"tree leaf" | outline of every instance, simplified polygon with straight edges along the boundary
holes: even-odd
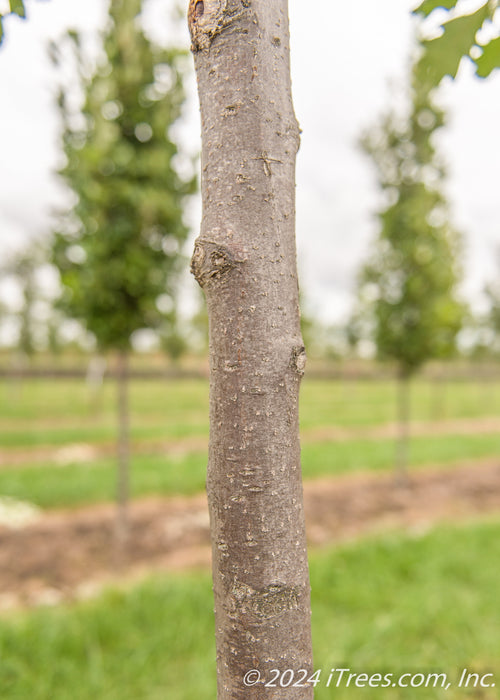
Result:
[[[10,11],[20,17],[25,18],[26,14],[24,4],[24,0],[9,0],[10,7]]]
[[[424,0],[418,7],[413,10],[413,14],[420,14],[426,17],[430,15],[436,8],[441,8],[449,10],[455,7],[457,3],[457,0]]]
[[[444,33],[435,39],[422,42],[425,52],[420,62],[419,69],[419,76],[433,85],[437,85],[446,74],[455,79],[463,55],[469,57],[471,48],[476,44],[476,34],[491,14],[487,2],[472,14],[457,17],[443,24]]]
[[[477,67],[476,72],[478,76],[484,78],[488,77],[495,68],[500,68],[500,37],[491,40],[487,45],[481,47],[483,51],[482,55],[474,61]]]

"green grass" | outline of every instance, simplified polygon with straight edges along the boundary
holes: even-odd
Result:
[[[114,422],[98,420],[89,425],[74,427],[61,426],[48,428],[36,426],[30,427],[28,432],[25,428],[11,428],[0,432],[0,443],[2,447],[14,448],[45,446],[59,447],[76,443],[91,443],[96,444],[113,442],[116,438],[117,429]],[[208,436],[208,424],[197,422],[184,423],[172,422],[161,424],[150,423],[141,425],[140,420],[131,425],[130,435],[132,440],[142,441],[153,440],[159,441],[202,436]]]
[[[457,527],[441,527],[421,537],[390,534],[331,550],[315,552],[311,558],[311,572],[315,669],[323,669],[323,682],[316,690],[317,700],[335,697],[374,700],[386,698],[449,698],[480,697],[487,700],[500,697],[500,603],[498,597],[498,562],[500,558],[500,522],[489,522]],[[128,591],[111,591],[93,601],[54,609],[40,609],[10,616],[0,621],[0,698],[8,700],[87,700],[105,698],[109,700],[211,700],[215,697],[215,678],[211,583],[208,573],[158,577]],[[494,672],[497,687],[478,695],[452,687],[446,692],[430,689],[324,688],[329,669],[342,667],[365,673],[447,672],[453,682],[464,667],[483,673]]]
[[[58,449],[77,443],[112,447],[116,433],[116,399],[114,382],[105,382],[98,407],[92,403],[88,388],[82,380],[39,380],[24,381],[17,389],[7,384],[0,388],[0,448],[23,457],[10,466],[6,454],[0,469],[0,494],[30,501],[46,508],[112,500],[115,492],[115,463],[112,451],[88,463],[60,465],[46,455],[42,464],[29,452],[39,447]],[[207,453],[201,449],[200,440],[208,442],[208,386],[205,380],[134,381],[130,383],[131,437],[138,447],[132,455],[132,495],[137,496],[149,494],[191,494],[204,488]],[[395,412],[395,387],[392,381],[319,381],[305,379],[301,394],[302,459],[305,478],[361,471],[392,469],[395,445],[392,439],[359,438],[336,442],[314,438],[314,428],[367,428],[393,421]],[[500,392],[494,384],[478,384],[471,381],[447,383],[444,394],[436,393],[436,385],[424,380],[416,380],[413,389],[413,416],[420,421],[439,416],[450,419],[463,417],[478,418],[500,412]],[[500,454],[500,439],[496,434],[415,436],[411,441],[410,462],[412,467],[442,464]],[[182,451],[160,453],[158,444],[181,440],[185,446]]]
[[[0,395],[0,447],[29,447],[43,445],[59,446],[79,442],[101,442],[113,440],[116,434],[116,388],[113,382],[106,381],[96,403],[83,380],[26,380],[22,383],[19,393],[14,393],[5,383]],[[208,435],[208,383],[201,380],[152,381],[134,380],[130,384],[131,435],[133,439],[174,439],[199,435]]]
[[[61,467],[55,467],[50,463],[29,467],[6,469],[0,469],[0,494],[33,503],[44,508],[72,506],[113,500],[115,496],[116,462],[110,458],[82,464],[71,464]],[[167,458],[159,456],[139,456],[132,459],[131,472],[131,491],[133,497],[154,494],[193,494],[204,490],[207,456],[202,453],[190,453],[176,458]]]
[[[76,430],[103,425],[112,430],[115,424],[116,388],[112,380],[105,381],[97,402],[83,380],[38,380],[24,380],[17,390],[4,380],[0,386],[0,429],[4,434],[1,443],[8,431],[27,432],[37,428],[37,421],[43,421],[40,430],[60,427],[61,423]],[[389,422],[395,420],[395,382],[386,380],[333,381],[309,379],[305,376],[301,390],[301,423],[303,428],[334,425],[343,426],[367,426]],[[131,425],[154,425],[168,431],[171,425],[196,426],[197,431],[206,432],[208,428],[208,380],[133,380],[130,384]],[[430,420],[477,417],[500,414],[500,383],[467,381],[440,383],[417,378],[412,384],[412,416],[418,420]],[[2,429],[2,420],[8,422],[8,428]],[[55,426],[46,424],[56,420]],[[48,432],[49,445],[52,437]]]
[[[376,440],[361,439],[332,443],[319,442],[310,444],[303,442],[302,452],[303,478],[309,478],[330,475],[336,475],[360,471],[380,471],[394,469],[395,442],[390,439],[380,439]],[[423,467],[429,465],[446,465],[460,460],[479,459],[500,454],[500,435],[452,435],[424,437],[416,437],[411,440],[409,454],[409,467]]]
[[[208,575],[153,580],[126,593],[109,592],[95,602],[52,610],[40,610],[5,621],[0,625],[0,697],[4,700],[82,700],[86,699],[127,700],[157,700],[214,697],[207,689],[213,687],[214,650],[211,641],[213,634],[211,591]]]
[[[321,668],[340,668],[345,666],[359,672],[445,672],[455,679],[464,667],[496,673],[497,686],[500,690],[500,603],[495,588],[500,554],[499,523],[441,528],[421,538],[412,539],[395,534],[373,539],[323,555],[313,557],[311,572],[313,595],[313,626],[316,636],[315,665]],[[397,697],[461,697],[464,690],[440,694],[436,691],[371,690],[366,688],[361,692],[368,698]],[[355,697],[360,689],[337,691],[335,697]],[[326,689],[320,689],[317,698],[332,697]],[[500,697],[492,694],[480,697]]]
[[[104,420],[113,424],[115,420],[117,394],[115,382],[109,380],[105,381],[98,395],[93,394],[83,379],[33,379],[25,380],[16,388],[4,379],[0,388],[0,418],[15,419],[26,422],[41,420],[46,421],[62,419],[66,421],[76,418],[99,422]],[[156,423],[161,421],[186,424],[197,422],[208,423],[208,382],[200,379],[178,380],[158,380],[134,380],[129,383],[131,414],[139,420],[157,418]]]
[[[394,381],[385,380],[331,381],[308,379],[306,375],[301,387],[300,411],[302,428],[335,425],[345,427],[369,426],[396,421],[396,385]],[[437,382],[418,378],[411,383],[412,419],[430,421],[500,415],[500,383],[495,381],[478,383],[474,381]]]
[[[84,463],[55,466],[49,462],[40,464],[0,469],[0,494],[34,503],[43,508],[50,508],[113,500],[114,496],[116,464],[112,457]],[[131,489],[133,497],[155,494],[172,495],[189,495],[202,491],[205,485],[207,452],[194,451],[172,455],[134,455],[131,464]],[[364,439],[334,443],[330,442],[304,443],[302,449],[302,466],[305,479],[364,471],[392,470],[394,458],[394,442],[390,439],[368,440]],[[415,468],[438,464],[444,466],[464,459],[478,459],[500,454],[500,437],[496,435],[456,435],[447,436],[418,437],[413,439],[410,450],[410,467]]]

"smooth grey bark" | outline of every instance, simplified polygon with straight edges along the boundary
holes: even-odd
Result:
[[[305,352],[300,331],[295,240],[295,161],[300,131],[293,111],[290,82],[287,0],[190,0],[189,20],[201,108],[203,218],[192,260],[192,271],[206,295],[209,319],[210,363],[210,435],[207,483],[212,541],[217,655],[218,699],[312,698],[312,686],[286,687],[264,688],[274,669],[295,671],[294,682],[302,678],[299,668],[312,672],[310,621],[310,592],[303,507],[298,418],[298,391],[305,364]],[[244,687],[244,674],[257,668],[263,681],[252,687]]]

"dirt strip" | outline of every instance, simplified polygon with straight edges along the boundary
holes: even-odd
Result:
[[[55,604],[62,600],[94,596],[104,585],[128,582],[154,570],[171,571],[210,566],[210,551],[206,500],[204,494],[187,498],[154,498],[138,500],[131,505],[131,534],[126,554],[117,556],[113,530],[115,508],[111,503],[70,510],[42,513],[32,522],[17,529],[0,528],[0,610],[38,604]],[[359,474],[306,482],[304,493],[308,536],[311,546],[322,546],[385,530],[404,529],[421,534],[437,522],[454,521],[492,514],[500,514],[500,460],[487,460],[440,469],[423,469],[412,473],[407,486],[397,486],[392,475]]]
[[[61,446],[45,445],[38,445],[31,447],[8,447],[0,448],[0,468],[10,468],[18,466],[45,466],[49,463],[62,467],[73,464],[86,463],[99,459],[113,457],[116,452],[116,446],[114,442],[93,443],[66,444]],[[398,433],[398,426],[394,422],[381,425],[361,427],[322,426],[301,430],[302,443],[327,442],[342,442],[359,439],[375,440],[380,439],[394,439]],[[440,420],[436,422],[418,421],[412,422],[411,429],[412,436],[482,435],[500,433],[500,419],[496,417],[483,417],[475,419]],[[132,446],[135,454],[162,455],[180,457],[193,452],[202,452],[207,450],[208,438],[202,435],[174,440],[135,440]]]

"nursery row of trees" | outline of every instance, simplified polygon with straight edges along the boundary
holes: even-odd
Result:
[[[52,262],[48,241],[41,241],[19,251],[3,261],[0,270],[1,281],[10,288],[9,301],[5,297],[0,306],[0,348],[23,366],[37,355],[52,356],[51,362],[57,364],[59,356],[67,351],[85,356],[97,350],[95,336],[60,303],[60,278]],[[302,291],[301,327],[309,358],[334,362],[359,358],[376,357],[386,360],[404,358],[406,344],[413,356],[419,347],[410,343],[411,333],[406,336],[407,342],[398,342],[398,338],[384,333],[382,320],[388,324],[401,322],[401,333],[404,326],[403,298],[395,304],[396,284],[402,280],[401,269],[389,283],[390,268],[385,269],[386,276],[377,281],[376,276],[384,271],[377,265],[387,246],[381,235],[374,243],[369,259],[359,272],[352,312],[346,323],[328,324],[311,311],[306,294]],[[131,349],[159,350],[175,362],[185,355],[205,356],[208,344],[208,320],[202,297],[192,297],[194,310],[180,314],[178,307],[180,292],[179,280],[170,275],[170,289],[159,296],[155,312],[161,321],[144,335],[140,332],[131,335]],[[500,286],[495,279],[484,286],[484,311],[476,313],[461,300],[460,294],[452,295],[450,307],[457,315],[450,326],[442,328],[441,340],[435,356],[439,359],[497,360],[500,354]],[[429,298],[422,294],[414,303],[427,305]],[[456,234],[454,241],[460,259],[460,237]],[[177,262],[180,268],[187,261],[179,254]],[[394,355],[386,346],[392,337]],[[439,261],[434,266],[436,271],[441,268]],[[389,263],[392,258],[389,254],[384,262]],[[443,271],[451,261],[446,259]],[[451,269],[461,271],[457,264]],[[497,265],[500,271],[500,253]]]
[[[306,360],[300,329],[294,230],[294,169],[300,134],[290,96],[287,0],[221,0],[217,2],[190,0],[188,13],[202,114],[202,174],[203,218],[192,261],[192,271],[206,295],[210,325],[210,440],[207,485],[212,537],[219,698],[260,698],[262,687],[245,688],[241,680],[251,667],[265,674],[278,665],[312,674],[310,605],[298,435],[298,391]],[[62,214],[51,247],[51,263],[58,269],[62,285],[61,312],[82,322],[103,350],[115,350],[119,359],[119,513],[117,533],[122,543],[126,536],[127,460],[127,359],[133,334],[142,328],[161,328],[174,295],[180,248],[188,233],[182,217],[185,199],[195,188],[194,176],[184,177],[175,162],[179,151],[171,128],[182,108],[182,52],[160,50],[150,44],[137,22],[141,0],[111,0],[109,22],[103,37],[104,52],[96,70],[90,70],[80,36],[71,33],[51,49],[56,68],[74,60],[84,100],[75,108],[74,85],[61,84],[58,96],[66,161],[60,173],[73,195],[73,207]],[[457,29],[472,29],[472,45],[460,42],[460,52],[474,48],[477,31],[499,4],[489,0],[478,14],[448,21],[439,44],[428,42],[425,58],[414,66],[406,114],[388,114],[361,141],[373,161],[386,203],[380,212],[380,231],[373,254],[360,275],[359,302],[350,327],[353,345],[368,337],[374,340],[381,356],[397,362],[402,387],[428,358],[449,356],[466,312],[458,297],[460,241],[451,224],[442,188],[444,173],[431,136],[445,121],[431,91],[441,79],[428,55],[457,53]],[[478,70],[485,75],[496,60],[497,43],[483,45]],[[452,0],[424,0],[418,12],[429,16],[436,7],[454,8]],[[287,690],[287,697],[308,698],[314,693],[311,682]],[[27,282],[23,288],[26,303],[33,300],[33,285]],[[24,3],[10,2],[11,11],[20,13]],[[280,687],[268,697],[284,697]],[[445,63],[444,73],[453,71],[450,61]]]
[[[1,278],[10,278],[17,290],[17,303],[0,307],[0,341],[15,347],[28,357],[41,347],[56,353],[67,342],[87,344],[90,337],[101,351],[128,349],[138,330],[153,329],[161,347],[174,359],[193,346],[204,349],[208,323],[202,304],[190,319],[178,320],[179,275],[186,262],[181,253],[188,234],[184,213],[188,197],[196,190],[195,164],[183,153],[173,127],[183,111],[186,53],[178,49],[165,49],[152,45],[134,20],[141,10],[141,0],[111,3],[108,27],[97,67],[85,51],[85,39],[72,31],[51,46],[66,163],[60,172],[75,205],[60,213],[53,239],[39,242],[2,263]],[[443,191],[446,173],[433,138],[446,121],[435,95],[435,61],[427,53],[415,63],[410,74],[406,110],[384,113],[359,141],[372,162],[385,204],[379,212],[379,234],[358,277],[358,289],[352,315],[346,324],[329,327],[303,310],[302,329],[310,355],[337,357],[377,352],[379,358],[395,361],[402,376],[410,376],[429,358],[446,358],[460,351],[475,356],[496,355],[500,350],[500,287],[493,281],[483,291],[490,310],[478,317],[460,298],[459,288],[462,269],[461,235],[454,229]],[[71,64],[80,80],[67,80],[66,65]],[[424,3],[422,12],[429,14],[432,8]]]

